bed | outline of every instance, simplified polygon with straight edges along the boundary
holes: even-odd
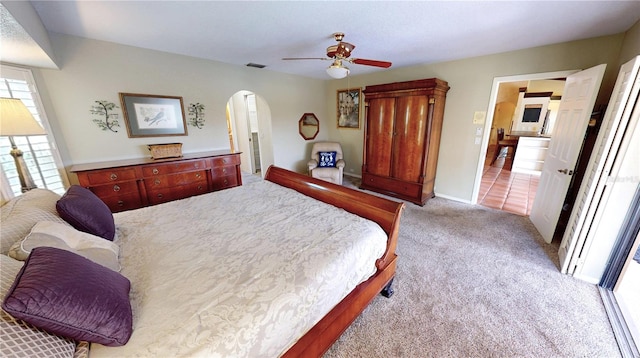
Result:
[[[396,266],[395,249],[403,204],[319,180],[273,166],[268,169],[264,180],[231,189],[112,215],[117,233],[116,240],[121,274],[130,280],[130,302],[133,321],[131,334],[125,344],[91,344],[91,357],[150,356],[158,355],[223,357],[264,356],[304,357],[321,356],[364,309],[379,292],[389,297]]]

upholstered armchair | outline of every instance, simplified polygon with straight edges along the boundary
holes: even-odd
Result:
[[[341,185],[343,177],[343,169],[345,165],[342,149],[340,143],[334,142],[315,142],[312,148],[311,155],[311,159],[308,163],[308,167],[309,173],[312,177],[327,181]]]

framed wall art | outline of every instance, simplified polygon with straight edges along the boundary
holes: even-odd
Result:
[[[337,127],[340,128],[360,129],[360,109],[361,89],[357,88],[353,89],[337,90]]]
[[[119,93],[122,108],[129,138],[142,137],[175,136],[187,135],[187,130],[182,97],[155,95],[127,93]]]

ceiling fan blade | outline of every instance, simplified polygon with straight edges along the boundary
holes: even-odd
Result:
[[[282,58],[282,60],[330,60],[332,59],[326,58]]]
[[[374,60],[364,59],[359,59],[355,58],[357,59],[351,59],[350,62],[355,64],[371,66],[386,68],[387,68],[391,67],[392,63],[391,62]]]

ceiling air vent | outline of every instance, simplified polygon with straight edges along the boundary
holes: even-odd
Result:
[[[247,67],[262,68],[266,67],[266,65],[259,64],[253,63],[252,64],[251,62],[246,64]]]

